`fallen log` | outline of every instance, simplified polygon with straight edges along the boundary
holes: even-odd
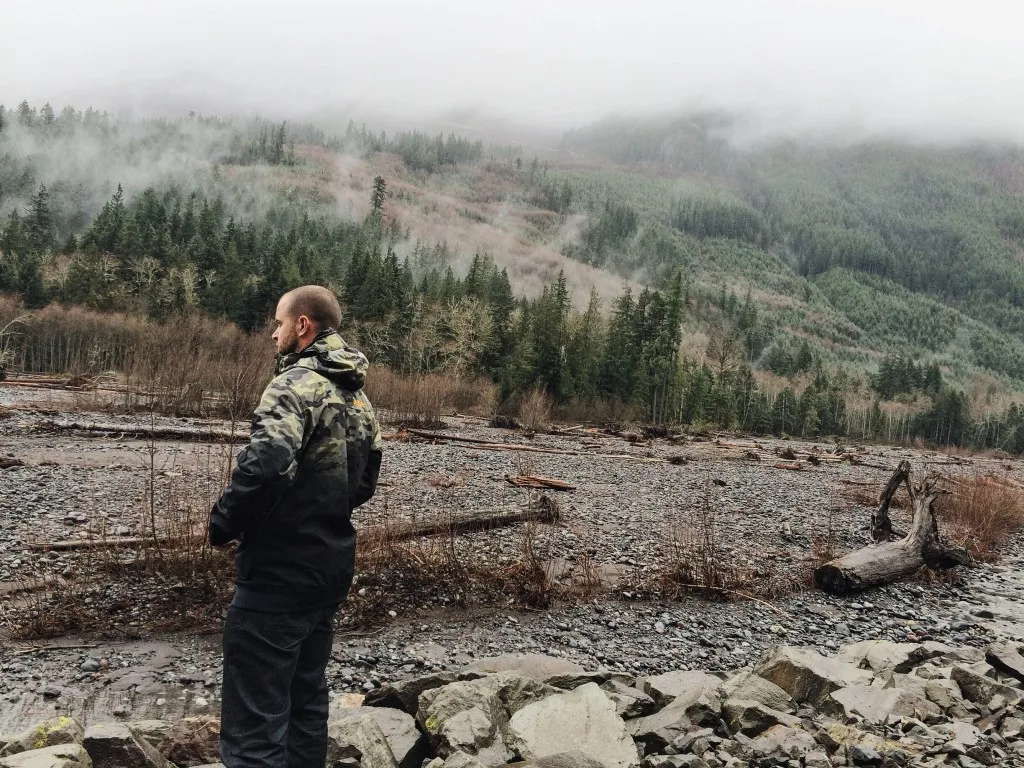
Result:
[[[523,475],[513,476],[509,475],[505,477],[507,482],[517,487],[540,488],[544,488],[563,491],[574,491],[577,487],[563,481],[543,476],[531,475]]]
[[[773,465],[776,469],[799,471],[803,469],[802,463],[798,462],[780,462]]]
[[[407,429],[400,432],[386,437],[385,439],[400,439],[404,435],[410,435],[436,441],[447,441],[459,444],[463,444],[472,449],[494,451],[525,452],[543,454],[578,456],[634,461],[649,463],[671,463],[666,459],[649,456],[639,456],[631,454],[614,454],[579,451],[565,449],[545,448],[516,443],[495,443],[484,440],[416,429]]]
[[[397,541],[447,534],[454,535],[495,529],[525,522],[537,522],[551,525],[560,521],[559,505],[543,494],[534,505],[522,510],[485,513],[446,520],[417,523],[400,523],[368,527],[359,531],[359,543],[381,539]],[[162,545],[179,543],[181,538],[157,538],[147,537],[115,537],[27,543],[28,549],[35,551],[69,551],[114,548],[158,544]]]
[[[840,596],[888,583],[914,573],[923,566],[942,570],[971,563],[971,556],[964,550],[941,543],[933,504],[939,493],[932,479],[926,479],[921,487],[914,487],[909,463],[905,461],[899,465],[882,494],[879,508],[872,516],[872,533],[875,543],[831,561],[817,568],[814,573],[815,585],[824,591]],[[887,512],[894,493],[902,485],[906,486],[914,519],[910,531],[904,538],[894,541],[888,540],[895,533]]]
[[[217,441],[244,442],[248,440],[247,430],[232,431],[212,428],[197,428],[162,426],[152,427],[106,423],[67,422],[48,420],[33,426],[34,431],[65,432],[83,432],[91,434],[116,435],[127,437],[157,440],[207,441]]]

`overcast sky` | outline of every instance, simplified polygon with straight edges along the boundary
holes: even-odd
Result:
[[[485,0],[323,0],[235,1],[215,0],[1,0],[0,101],[107,102],[167,103],[174,111],[194,102],[202,112],[229,101],[220,111],[256,109],[283,117],[326,106],[405,114],[434,114],[453,107],[482,106],[520,120],[563,128],[614,113],[706,107],[752,110],[764,124],[783,127],[907,133],[936,137],[988,137],[1024,139],[1024,3],[1017,1],[877,0],[518,0],[502,3]]]

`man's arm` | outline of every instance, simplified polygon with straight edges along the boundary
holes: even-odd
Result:
[[[282,493],[294,478],[297,465],[296,459],[304,440],[304,407],[293,390],[288,375],[277,377],[268,387],[254,415],[249,444],[240,452],[228,486],[212,509],[209,527],[210,543],[216,547],[226,544],[264,520]]]
[[[372,411],[367,414],[369,422],[367,426],[372,430],[372,438],[366,465],[361,476],[351,506],[353,510],[373,497],[377,486],[382,460],[382,449],[383,445],[379,425]]]

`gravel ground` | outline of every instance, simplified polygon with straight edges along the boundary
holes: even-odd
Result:
[[[690,440],[634,442],[611,436],[525,436],[488,428],[476,420],[450,419],[447,432],[473,438],[583,453],[566,455],[479,450],[465,444],[388,440],[380,495],[357,513],[357,525],[522,508],[531,492],[508,485],[505,475],[523,473],[551,476],[578,486],[575,492],[556,494],[563,515],[560,525],[538,527],[536,551],[557,564],[556,573],[568,579],[588,553],[605,576],[625,576],[586,601],[560,602],[544,613],[491,605],[458,609],[441,599],[411,603],[393,594],[394,617],[373,635],[339,634],[329,675],[334,692],[358,691],[390,679],[461,666],[476,657],[516,651],[560,655],[585,665],[646,674],[684,668],[724,669],[754,662],[774,642],[829,649],[864,638],[936,639],[955,645],[982,645],[996,636],[1024,635],[1024,547],[1013,545],[1000,565],[971,569],[957,586],[899,583],[844,601],[810,589],[766,604],[749,600],[716,602],[690,597],[674,602],[655,600],[628,585],[657,569],[669,549],[673,531],[698,525],[702,506],[713,510],[719,544],[732,563],[791,582],[807,572],[813,539],[832,528],[839,551],[866,544],[869,508],[849,499],[851,489],[876,494],[901,458],[952,474],[981,471],[1024,479],[1021,461],[974,458],[965,466],[933,452],[872,446],[857,452],[864,465],[827,462],[795,472],[773,468],[777,449],[810,450],[812,442],[760,440],[761,462],[747,458],[743,449]],[[78,554],[32,552],[28,542],[72,540],[101,530],[114,535],[145,535],[148,518],[147,487],[158,485],[156,514],[190,505],[200,510],[221,485],[231,450],[223,446],[138,439],[131,431],[151,419],[70,411],[81,404],[48,393],[13,391],[0,385],[0,406],[14,406],[0,421],[0,457],[20,459],[25,465],[0,471],[0,606],[14,606],[13,585],[33,577],[75,572]],[[198,711],[216,707],[219,681],[219,638],[215,633],[155,635],[148,630],[148,598],[127,581],[101,597],[128,605],[112,629],[139,639],[68,638],[32,643],[11,640],[0,652],[0,708],[14,719],[63,694],[129,708],[139,696],[171,697]],[[523,544],[523,526],[463,537],[459,551],[479,566],[513,555]],[[56,408],[62,418],[124,425],[124,433],[100,435],[40,431]],[[641,458],[686,457],[686,464],[624,460],[599,454],[623,454]],[[156,418],[156,426],[195,426],[196,420]],[[823,455],[835,446],[817,444]]]

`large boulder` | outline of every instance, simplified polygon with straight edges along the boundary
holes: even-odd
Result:
[[[508,762],[513,755],[506,746],[508,712],[494,684],[480,681],[461,681],[423,692],[417,719],[431,740],[438,755],[443,759],[460,751],[477,757],[486,765],[501,765]]]
[[[747,748],[750,754],[756,758],[785,757],[791,760],[798,760],[818,747],[817,743],[811,735],[802,729],[780,725],[775,725],[751,741]]]
[[[755,701],[770,709],[787,713],[792,713],[796,711],[796,706],[791,696],[780,687],[750,671],[742,671],[723,682],[721,686],[722,694],[727,698],[748,701]]]
[[[390,748],[399,768],[420,768],[427,755],[427,738],[417,727],[415,720],[412,716],[400,710],[376,707],[367,707],[358,711],[373,718],[381,730]]]
[[[152,745],[137,736],[126,724],[116,723],[98,723],[85,729],[83,744],[93,763],[104,768],[166,768],[166,760]]]
[[[720,679],[707,675],[700,683],[681,693],[661,710],[649,716],[630,721],[626,726],[645,756],[661,751],[679,737],[689,732],[706,726],[716,727],[721,715]]]
[[[76,743],[56,745],[0,758],[0,768],[91,768],[93,764],[89,755],[82,745]]]
[[[855,716],[868,723],[877,724],[886,722],[897,716],[917,719],[926,722],[934,722],[941,718],[942,712],[939,706],[912,690],[857,685],[843,688],[833,691],[822,705],[822,711],[842,718]]]
[[[1024,697],[1024,693],[1019,689],[1004,685],[965,666],[958,665],[952,668],[951,678],[959,687],[964,698],[969,701],[993,709],[998,709],[1002,707],[1020,702]]]
[[[84,735],[83,727],[74,719],[64,715],[46,720],[20,733],[11,735],[5,738],[6,743],[0,751],[0,757],[7,756],[58,745],[81,743]]]
[[[368,712],[357,710],[349,710],[336,714],[332,714],[328,721],[328,748],[327,765],[361,766],[359,768],[397,768],[397,764],[383,732],[372,715]]]
[[[538,654],[506,654],[477,660],[468,665],[468,670],[488,674],[504,672],[516,672],[540,681],[556,678],[586,675],[586,670],[578,664],[561,658]]]
[[[178,768],[191,768],[215,763],[220,760],[219,744],[220,732],[220,722],[218,718],[198,717],[183,719],[174,724],[160,743],[158,748],[160,753]]]
[[[926,645],[913,643],[899,643],[883,640],[867,640],[856,643],[842,646],[837,653],[835,658],[863,669],[867,669],[877,672],[888,670],[901,673],[907,673],[926,660],[942,655],[942,647],[931,647]]]
[[[605,768],[628,768],[639,765],[639,756],[622,720],[616,713],[614,704],[596,684],[590,683],[569,692],[554,695],[524,707],[513,715],[509,724],[509,732],[514,750],[528,762],[568,751],[578,751],[598,762]]]
[[[639,683],[642,690],[654,699],[659,706],[665,706],[677,698],[688,696],[692,691],[716,688],[722,683],[721,679],[702,671],[674,671],[645,678]]]
[[[605,693],[615,704],[617,714],[624,719],[633,719],[653,714],[658,708],[653,698],[634,686],[628,685],[619,679],[614,678],[602,684],[601,688]]]
[[[1024,658],[1014,646],[1008,643],[996,643],[989,646],[986,650],[986,661],[994,668],[1005,674],[1011,676],[1024,683]]]
[[[869,685],[873,674],[851,664],[823,656],[813,651],[801,648],[780,646],[770,650],[753,672],[759,676],[779,686],[798,702],[818,706],[834,691],[850,685]]]
[[[153,746],[158,747],[163,740],[176,724],[177,721],[150,719],[146,720],[141,720],[128,723],[129,727],[136,736],[143,739]]]
[[[771,709],[758,702],[735,699],[728,699],[722,707],[723,718],[733,734],[740,733],[748,737],[755,737],[777,725],[783,725],[793,728],[799,727],[801,723],[800,719],[790,714]]]
[[[580,751],[569,751],[537,758],[526,763],[522,763],[516,768],[603,768],[603,764],[592,757]]]
[[[408,680],[394,682],[368,692],[362,702],[362,706],[398,709],[415,716],[419,705],[419,696],[426,691],[436,689],[460,680],[470,680],[484,677],[480,673],[469,671],[461,674],[449,673],[439,673]]]

